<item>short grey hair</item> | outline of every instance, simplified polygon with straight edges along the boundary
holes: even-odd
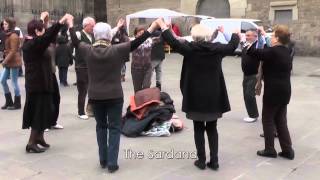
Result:
[[[86,17],[85,19],[84,17],[82,24],[83,28],[87,25],[91,23],[95,24],[95,19],[91,17]]]
[[[193,40],[197,42],[200,41],[212,41],[212,37],[213,33],[210,29],[203,25],[199,24],[198,24],[194,26],[193,26],[191,30],[191,35]]]
[[[100,22],[96,24],[93,29],[93,33],[96,40],[99,40],[104,39],[102,40],[107,40],[111,41],[112,38],[111,27],[109,24],[101,22]]]

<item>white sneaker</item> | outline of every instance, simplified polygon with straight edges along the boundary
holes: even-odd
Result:
[[[87,120],[89,117],[86,115],[78,115],[78,118],[85,120]]]
[[[43,130],[46,132],[47,132],[50,130],[48,129]]]
[[[251,123],[257,121],[258,118],[253,118],[247,117],[242,120],[248,123]]]
[[[64,127],[62,125],[58,124],[54,125],[56,126],[52,126],[52,129],[64,129]]]

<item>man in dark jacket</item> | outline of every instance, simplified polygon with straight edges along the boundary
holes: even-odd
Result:
[[[90,104],[88,102],[87,107],[87,116],[84,110],[85,106],[86,99],[88,87],[88,79],[87,64],[85,60],[83,59],[84,55],[76,48],[75,59],[75,67],[77,80],[78,98],[78,117],[85,120],[88,119],[88,115],[93,116],[92,108]],[[93,44],[95,41],[93,34],[93,28],[95,24],[95,20],[91,17],[87,17],[83,19],[83,30],[79,32],[77,32],[77,36],[80,41],[89,44]]]
[[[251,57],[246,54],[246,48],[243,48],[241,56],[241,62],[242,70],[244,74],[243,83],[243,95],[245,104],[249,117],[245,117],[243,120],[246,122],[254,122],[258,119],[259,115],[255,94],[255,88],[257,81],[257,77],[259,66],[259,61],[254,59],[254,57]],[[243,47],[246,47],[248,43],[249,44],[253,44],[254,47],[257,47],[258,43],[257,38],[258,40],[258,35],[256,30],[255,29],[251,29],[246,31],[245,35],[246,39],[246,42],[243,42]]]
[[[158,87],[161,91],[161,85],[162,69],[161,64],[162,66],[162,61],[165,59],[164,44],[163,38],[161,36],[161,32],[160,30],[156,30],[152,35],[153,44],[151,52],[151,57],[152,69],[155,71],[156,75],[156,87]]]

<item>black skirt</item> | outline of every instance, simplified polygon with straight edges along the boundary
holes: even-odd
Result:
[[[48,128],[49,128],[55,124],[54,117],[54,112],[53,93],[26,93],[26,98],[23,115],[23,123],[22,128],[25,129],[31,128],[38,131],[42,131]]]

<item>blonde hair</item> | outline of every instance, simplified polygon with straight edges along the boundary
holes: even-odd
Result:
[[[210,41],[212,40],[212,36],[213,32],[208,28],[200,24],[196,24],[198,25],[193,26],[191,30],[191,35],[193,40],[197,42],[200,41]]]

